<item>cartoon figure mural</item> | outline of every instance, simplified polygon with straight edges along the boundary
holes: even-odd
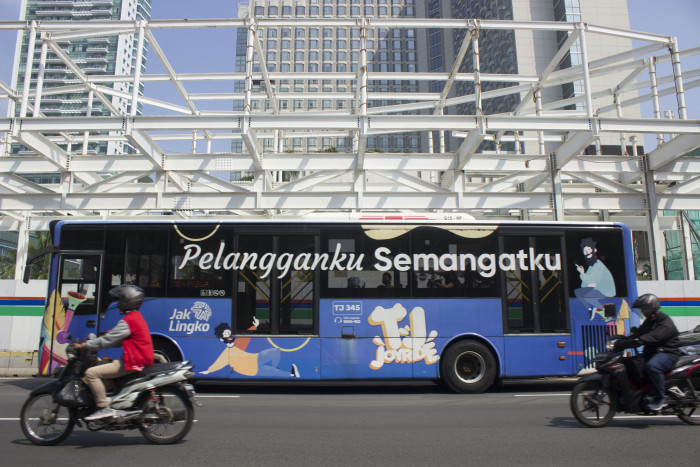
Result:
[[[246,349],[250,341],[250,337],[236,337],[232,335],[231,326],[227,323],[221,323],[215,327],[215,334],[221,341],[225,343],[226,347],[215,361],[211,364],[207,370],[199,372],[203,374],[210,374],[230,365],[231,371],[246,376],[277,377],[301,377],[297,365],[293,363],[290,371],[283,370],[278,367],[281,357],[281,350],[277,348],[270,348],[258,353],[247,352]],[[254,316],[253,325],[247,331],[255,331],[260,322]]]
[[[597,252],[596,243],[590,236],[582,239],[580,244],[587,267],[577,264],[575,266],[580,275],[581,283],[581,288],[575,290],[574,292],[577,298],[581,299],[587,305],[591,311],[591,319],[595,318],[595,314],[604,311],[599,298],[607,297],[614,297],[616,293],[615,282],[613,277],[610,271],[598,256]]]
[[[40,336],[41,361],[40,362],[39,374],[48,375],[56,368],[66,363],[65,347],[69,342],[69,335],[68,330],[77,307],[87,299],[85,295],[81,293],[73,291],[68,291],[68,305],[67,309],[55,289],[50,295],[44,314],[43,325]]]

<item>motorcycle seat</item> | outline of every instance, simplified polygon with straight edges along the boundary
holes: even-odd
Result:
[[[161,372],[168,371],[178,368],[182,362],[169,362],[167,363],[155,363],[146,367],[140,372],[135,375],[141,375],[141,376],[149,374]]]
[[[678,368],[692,363],[696,361],[700,362],[700,356],[694,355],[692,356],[681,356],[678,360],[674,366],[674,368]]]
[[[140,372],[135,372],[122,377],[115,380],[123,384],[132,380],[153,374],[173,370],[179,367],[183,362],[169,362],[167,363],[156,363],[152,365],[147,366]]]

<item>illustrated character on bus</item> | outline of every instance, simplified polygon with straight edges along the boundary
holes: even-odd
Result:
[[[603,297],[614,297],[616,294],[615,281],[610,271],[603,262],[599,259],[595,241],[590,236],[582,239],[580,245],[587,267],[575,264],[576,268],[580,275],[581,283],[581,288],[574,290],[576,296],[589,306],[591,310],[591,320],[598,314],[602,314],[603,308],[599,299]]]
[[[297,365],[293,364],[290,372],[278,368],[281,358],[281,350],[277,348],[270,348],[258,353],[247,352],[246,349],[250,341],[250,337],[236,337],[232,335],[231,326],[227,323],[221,323],[215,327],[215,334],[226,346],[215,362],[211,364],[207,370],[199,372],[203,374],[210,374],[230,365],[231,371],[246,376],[275,377],[301,377]],[[253,317],[253,325],[247,331],[256,331],[260,321]]]

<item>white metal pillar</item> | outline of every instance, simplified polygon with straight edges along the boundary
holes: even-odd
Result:
[[[22,281],[23,279],[27,257],[29,237],[29,233],[31,218],[29,214],[19,223],[19,233],[17,243],[15,271],[15,275],[14,277],[15,281]]]
[[[650,254],[651,272],[653,280],[664,280],[664,268],[665,245],[663,232],[660,226],[658,215],[658,202],[655,189],[654,175],[652,170],[648,170],[648,160],[645,154],[642,159],[644,171],[643,182],[646,194],[646,204],[649,240],[649,244],[651,249]],[[636,141],[633,141],[634,152],[636,157]]]
[[[145,21],[138,21],[138,40],[136,60],[134,74],[134,78],[132,92],[130,112],[130,116],[136,116],[137,113],[139,90],[141,82],[141,77],[143,54],[145,31]]]
[[[556,157],[554,153],[549,154],[549,162],[550,180],[552,192],[552,210],[555,221],[564,221],[564,200],[562,187],[561,170],[556,167]]]
[[[36,38],[37,22],[33,20],[30,25],[25,70],[20,107],[20,117],[23,118],[27,116],[28,101],[30,88],[34,54],[35,48]]]
[[[649,69],[650,87],[654,116],[657,119],[661,119],[661,112],[657,80],[656,61],[656,57],[652,57],[649,62]],[[664,137],[662,133],[657,133],[657,146],[663,145],[664,141]]]
[[[94,92],[92,88],[88,93],[86,115],[87,117],[91,117],[94,97]],[[83,135],[82,155],[86,155],[88,151],[89,137],[89,133],[87,130]]]
[[[40,57],[40,61],[35,92],[34,106],[33,113],[33,117],[40,117],[40,110],[44,77],[46,60],[47,56],[48,44],[42,40],[41,50]],[[42,37],[43,40],[43,34]]]
[[[684,121],[687,117],[685,98],[680,61],[680,55],[678,50],[678,46],[676,38],[673,38],[670,45],[670,49],[672,56],[673,73],[679,114],[679,118]]]

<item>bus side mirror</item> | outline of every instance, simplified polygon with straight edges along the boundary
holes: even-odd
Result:
[[[23,278],[23,282],[26,284],[28,284],[30,279],[32,267],[32,266],[31,262],[30,264],[26,264],[25,267]]]
[[[605,318],[614,318],[617,316],[616,307],[614,303],[603,304],[604,310],[604,314]]]

